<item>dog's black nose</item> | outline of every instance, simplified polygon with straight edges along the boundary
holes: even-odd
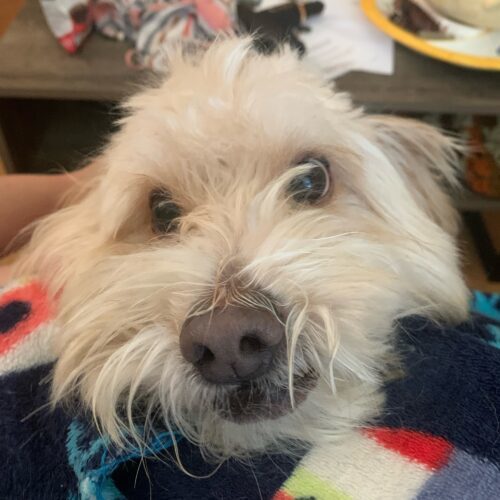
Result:
[[[270,370],[272,363],[284,341],[284,326],[271,312],[232,306],[221,309],[216,309],[199,316],[191,317],[183,326],[180,337],[180,347],[184,358],[195,366],[206,380],[218,384],[229,384],[254,379],[264,374]]]

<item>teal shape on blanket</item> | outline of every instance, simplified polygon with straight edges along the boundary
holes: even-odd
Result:
[[[164,432],[154,436],[141,451],[138,447],[119,452],[113,451],[113,447],[108,440],[100,436],[92,429],[77,420],[73,420],[69,426],[66,441],[68,460],[76,475],[78,486],[78,492],[69,494],[69,500],[121,500],[125,498],[114,485],[112,474],[118,466],[130,460],[154,455],[171,447],[174,443],[174,439],[178,441],[181,437],[176,433]]]
[[[487,327],[492,336],[490,344],[500,349],[500,294],[495,293],[489,294],[477,291],[473,291],[472,309],[473,311],[487,318],[487,319],[492,321]]]

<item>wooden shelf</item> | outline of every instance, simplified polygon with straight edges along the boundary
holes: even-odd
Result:
[[[71,57],[62,49],[49,31],[37,0],[27,0],[26,4],[0,41],[0,97],[42,98],[88,100],[116,100],[133,91],[149,75],[128,69],[123,61],[126,44],[108,40],[96,34],[92,35],[77,55]],[[395,75],[390,76],[356,73],[348,74],[337,81],[337,88],[351,93],[355,102],[370,109],[403,112],[438,112],[487,114],[500,113],[500,73],[490,73],[460,68],[427,58],[397,46]]]
[[[500,211],[500,198],[490,198],[481,196],[474,193],[470,191],[465,190],[462,194],[454,197],[456,204],[457,208],[462,211],[466,212],[467,211],[477,212],[482,211]]]
[[[69,55],[62,48],[49,30],[39,4],[39,0],[26,0],[26,4],[0,40],[0,97],[44,98],[52,99],[99,100],[115,100],[134,90],[145,76],[139,72],[133,71],[127,68],[124,61],[124,54],[127,48],[126,44],[106,39],[96,34],[91,35],[78,55]]]

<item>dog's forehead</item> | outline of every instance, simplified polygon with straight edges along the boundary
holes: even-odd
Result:
[[[336,123],[341,130],[346,115],[351,109],[351,103],[346,96],[334,93],[330,84],[326,83],[315,73],[307,69],[292,53],[286,52],[266,57],[260,55],[251,50],[247,40],[231,40],[213,46],[196,62],[180,57],[173,59],[169,76],[160,87],[136,96],[131,102],[133,110],[155,123],[157,134],[175,138],[181,133],[186,140],[193,136],[206,149],[216,148],[224,137],[231,137],[235,141],[244,137],[247,144],[255,138],[261,141],[287,142],[291,136],[295,142],[300,136],[304,141],[323,141],[331,125]]]
[[[136,163],[139,172],[149,174],[167,185],[177,184],[184,191],[188,182],[191,191],[209,176],[221,185],[238,177],[243,181],[257,177],[262,184],[306,153],[319,153],[339,142],[352,121],[350,100],[344,96],[337,94],[315,74],[307,71],[293,54],[285,54],[267,57],[250,54],[242,42],[228,42],[207,53],[200,62],[194,64],[181,60],[174,64],[170,75],[161,86],[138,95],[132,99],[130,107],[133,112],[127,124],[141,162]]]

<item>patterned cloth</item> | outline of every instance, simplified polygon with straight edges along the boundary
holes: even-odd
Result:
[[[76,52],[93,27],[107,37],[130,42],[134,47],[126,52],[125,59],[128,65],[138,69],[149,68],[159,71],[165,70],[161,47],[164,43],[174,40],[191,40],[208,41],[213,39],[218,32],[231,33],[235,22],[235,0],[40,0],[49,27],[64,48],[71,53]]]
[[[403,361],[405,375],[386,384],[387,401],[382,417],[371,427],[353,434],[342,444],[316,446],[302,456],[263,455],[247,463],[229,460],[216,470],[213,464],[206,463],[197,448],[177,436],[178,451],[185,469],[204,479],[194,479],[177,468],[172,462],[173,442],[169,434],[159,434],[147,449],[144,459],[137,450],[118,452],[97,434],[86,415],[66,413],[61,407],[51,411],[47,407],[50,374],[54,358],[50,348],[54,310],[42,286],[36,283],[19,283],[0,293],[0,498],[5,499],[155,499],[195,500],[212,499],[334,500],[339,499],[495,499],[500,498],[500,385],[497,380],[500,369],[500,296],[476,293],[473,306],[479,312],[471,322],[455,328],[443,329],[419,317],[408,318],[400,323],[398,347]]]

